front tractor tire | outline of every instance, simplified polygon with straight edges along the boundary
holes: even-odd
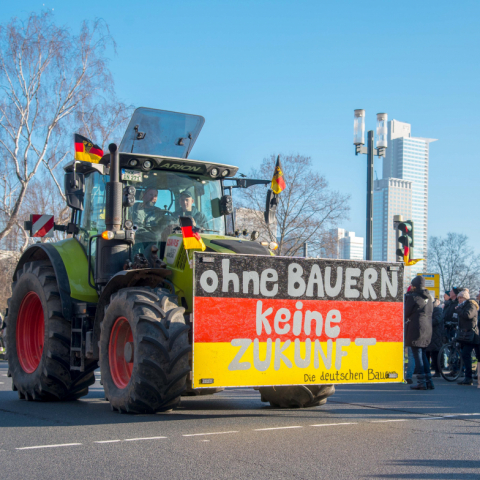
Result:
[[[19,399],[48,401],[57,400],[74,400],[88,394],[88,386],[95,382],[94,371],[97,362],[90,362],[84,372],[70,371],[71,323],[63,317],[59,291],[54,270],[49,261],[36,261],[27,263],[17,272],[16,279],[12,286],[12,296],[9,300],[8,315],[5,320],[7,326],[6,330],[8,370],[12,378],[12,389],[18,391]]]
[[[301,385],[299,386],[287,386],[265,387],[259,388],[262,402],[269,402],[272,407],[277,408],[302,408],[315,407],[327,403],[327,398],[335,393],[335,385]]]
[[[101,324],[100,347],[100,364],[102,380],[106,396],[113,410],[132,413],[152,413],[174,409],[179,405],[181,396],[186,391],[189,372],[189,354],[191,350],[188,339],[189,328],[185,323],[184,308],[178,306],[176,298],[168,290],[143,287],[121,289],[112,296]]]

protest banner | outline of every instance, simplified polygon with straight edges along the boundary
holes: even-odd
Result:
[[[193,388],[289,385],[336,383],[403,382],[403,265],[379,262],[315,259],[196,252],[194,260]]]

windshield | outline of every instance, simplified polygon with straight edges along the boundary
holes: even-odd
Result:
[[[165,156],[180,158],[187,158],[206,120],[200,116],[153,109],[141,107],[135,110],[120,145],[119,151],[125,153],[136,153]]]
[[[127,218],[133,221],[137,228],[136,235],[136,242],[165,242],[167,238],[179,224],[179,216],[188,216],[192,218],[194,225],[207,233],[224,235],[225,231],[224,217],[220,215],[221,182],[207,177],[193,177],[186,174],[161,171],[151,171],[147,173],[123,169],[122,178],[127,185],[135,186],[135,197],[136,201],[132,208],[127,209]]]

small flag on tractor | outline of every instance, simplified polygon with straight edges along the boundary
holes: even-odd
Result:
[[[412,266],[421,261],[425,259],[410,259],[410,248],[409,246],[405,246],[404,253],[404,262],[405,266]]]
[[[103,156],[103,150],[99,146],[94,144],[88,139],[78,134],[74,134],[75,152],[75,160],[86,161],[92,163],[99,163],[99,162]]]
[[[202,251],[206,251],[206,246],[201,237],[199,233],[193,230],[193,219],[190,217],[179,216],[179,220],[183,237],[183,242],[185,250],[195,249],[199,249]]]
[[[272,191],[276,194],[278,194],[286,188],[286,184],[284,179],[283,176],[283,172],[280,161],[280,156],[278,156],[273,177],[272,180],[271,187]]]

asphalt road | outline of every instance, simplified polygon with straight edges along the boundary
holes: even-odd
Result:
[[[459,386],[439,380],[434,391],[413,392],[405,385],[374,385],[340,386],[325,406],[311,409],[273,409],[260,401],[259,393],[251,389],[231,389],[214,396],[185,398],[180,409],[174,412],[154,415],[132,415],[113,413],[104,398],[102,386],[97,382],[83,400],[67,403],[41,403],[21,401],[11,389],[11,379],[7,377],[6,362],[0,362],[0,479],[25,479],[38,478],[51,480],[79,478],[132,479],[166,478],[171,479],[208,478],[217,479],[358,479],[367,478],[390,479],[480,479],[480,388]]]

